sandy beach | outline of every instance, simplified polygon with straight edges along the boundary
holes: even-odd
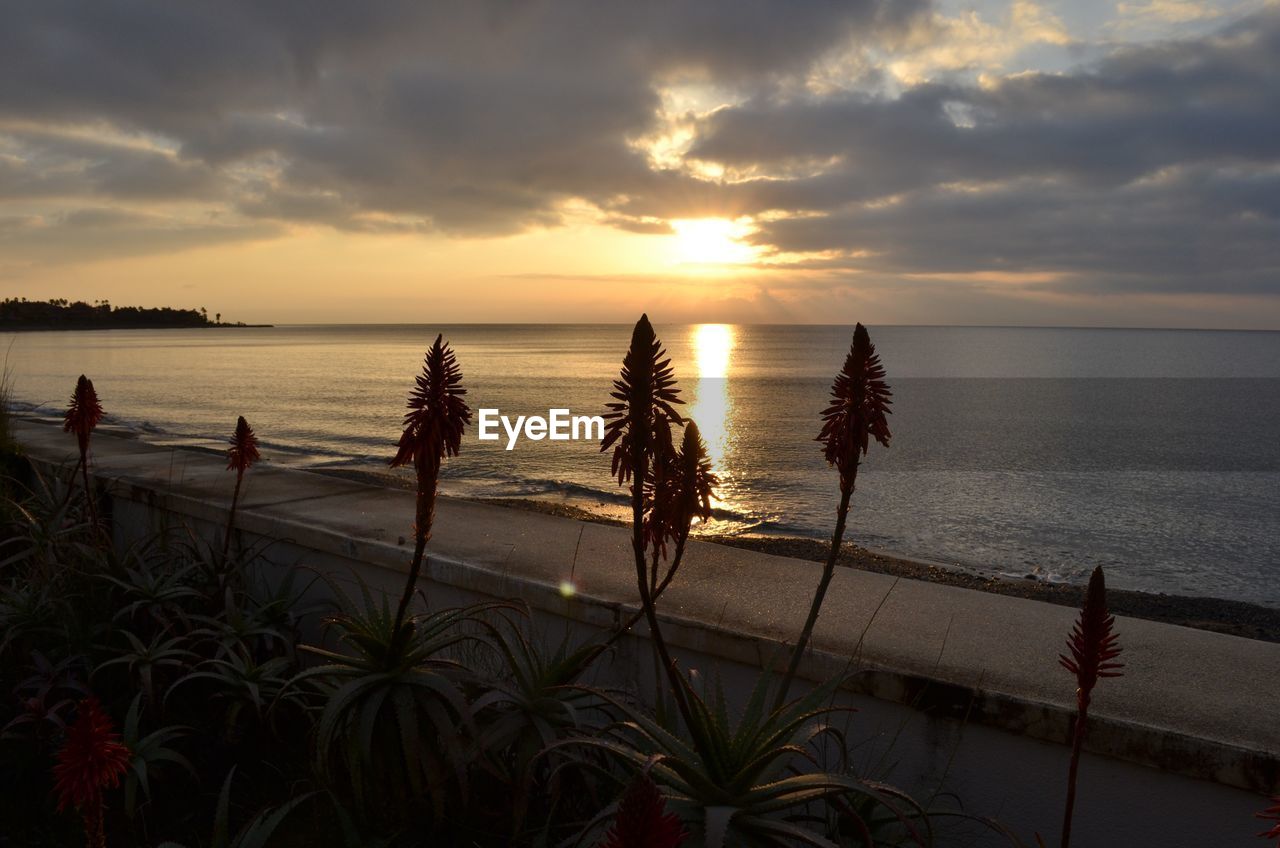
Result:
[[[1280,609],[1233,600],[1108,588],[1108,600],[1112,613],[1271,642],[1280,642]],[[963,567],[931,563],[862,548],[846,542],[838,564],[905,578],[929,581],[1078,608],[1083,599],[1084,586],[1045,581],[1029,575],[1022,579],[984,573]],[[729,535],[706,532],[697,534],[699,540],[799,559],[825,562],[829,544],[816,539],[781,536]],[[505,498],[485,498],[483,502],[600,523],[623,524],[619,519],[563,499]],[[318,472],[388,487],[411,488],[412,482],[408,476],[353,469],[314,469]]]

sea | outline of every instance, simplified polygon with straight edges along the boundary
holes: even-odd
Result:
[[[877,326],[869,328],[893,389],[892,446],[872,445],[854,493],[848,538],[872,549],[966,570],[1040,580],[1083,582],[1096,564],[1105,566],[1110,585],[1148,591],[1227,598],[1280,607],[1280,333],[1133,329]],[[601,414],[630,339],[628,325],[425,325],[416,324],[5,333],[0,339],[16,405],[35,414],[60,415],[79,373],[92,377],[112,424],[162,446],[221,448],[241,414],[255,427],[270,462],[315,470],[385,472],[399,434],[404,404],[427,347],[441,332],[457,352],[472,409],[492,408],[514,420],[560,408],[578,415]],[[851,326],[657,325],[680,384],[685,411],[701,427],[721,480],[714,518],[701,532],[830,538],[838,483],[815,440],[831,383],[851,343]],[[474,422],[445,471],[444,492],[464,497],[563,501],[607,514],[618,514],[626,500],[595,440],[480,441]]]

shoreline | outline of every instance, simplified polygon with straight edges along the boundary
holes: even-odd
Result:
[[[0,325],[0,332],[62,332],[120,330],[162,330],[185,329],[191,330],[222,329],[275,328],[274,324],[223,324],[193,325],[174,324],[158,325],[137,324],[133,325],[114,325],[108,324],[88,326],[44,325],[30,325],[18,326]]]
[[[1280,609],[1245,602],[1210,597],[1157,593],[1108,587],[1108,604],[1110,613],[1280,644]],[[846,541],[836,564],[907,579],[924,581],[1079,608],[1084,598],[1085,585],[987,575],[867,549]],[[804,537],[697,533],[692,539],[795,559],[825,562],[830,543]],[[485,498],[463,497],[459,499],[599,523],[621,525],[627,523],[565,500],[526,498]],[[312,472],[390,488],[413,489],[412,478],[364,470],[318,468]]]

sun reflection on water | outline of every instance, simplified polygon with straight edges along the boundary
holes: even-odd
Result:
[[[698,374],[694,400],[689,409],[689,415],[698,425],[715,468],[723,483],[729,480],[732,474],[727,462],[730,434],[730,400],[728,382],[736,341],[735,327],[724,324],[703,324],[692,327],[691,342]],[[724,485],[714,503],[716,507],[728,506]]]

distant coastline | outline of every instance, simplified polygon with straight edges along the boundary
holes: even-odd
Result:
[[[104,300],[92,303],[55,299],[47,301],[31,301],[24,298],[8,298],[0,302],[0,331],[50,331],[73,330],[229,328],[272,327],[268,324],[248,324],[241,322],[224,322],[220,312],[211,321],[206,309],[177,309],[168,307],[152,308],[131,306],[117,307]]]

